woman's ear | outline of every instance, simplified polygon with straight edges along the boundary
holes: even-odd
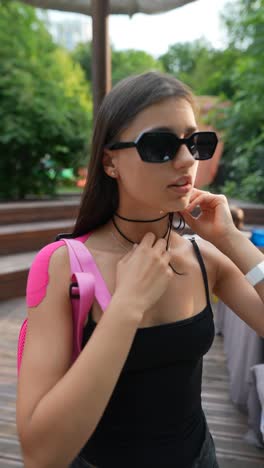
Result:
[[[106,149],[104,152],[102,162],[105,173],[109,176],[113,178],[116,178],[117,176],[117,170],[115,166],[115,160],[114,162],[113,152]]]

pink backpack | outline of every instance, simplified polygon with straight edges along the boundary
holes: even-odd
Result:
[[[69,286],[69,293],[72,305],[73,327],[73,341],[72,364],[81,351],[83,332],[83,326],[86,318],[95,298],[104,312],[110,301],[111,296],[98,268],[93,258],[88,249],[84,246],[82,242],[75,239],[70,239],[62,238],[67,246],[70,260],[71,272],[71,283]],[[25,319],[21,326],[18,339],[17,356],[17,374],[19,374],[26,337],[27,327],[27,319]]]

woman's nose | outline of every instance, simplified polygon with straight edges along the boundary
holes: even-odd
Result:
[[[190,167],[196,163],[196,161],[186,145],[182,144],[173,159],[172,162],[175,168],[179,169],[183,166]]]

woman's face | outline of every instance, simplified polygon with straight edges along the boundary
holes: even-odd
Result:
[[[115,172],[119,190],[119,210],[126,214],[140,214],[159,215],[160,211],[169,212],[174,212],[184,209],[189,203],[190,198],[196,175],[198,162],[193,157],[185,145],[181,145],[174,159],[161,163],[151,163],[142,161],[136,148],[130,148],[111,151],[106,151],[104,162],[109,161],[104,166],[108,175],[112,176],[113,169]],[[147,108],[138,114],[129,127],[120,133],[118,141],[128,142],[136,140],[139,134],[146,130],[165,129],[174,133],[180,138],[188,137],[198,129],[191,104],[187,100],[171,97]],[[186,182],[185,177],[189,177],[189,183],[183,187],[179,187],[181,183]],[[175,183],[179,186],[173,188],[168,186]]]

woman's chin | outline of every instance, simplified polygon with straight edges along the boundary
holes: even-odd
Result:
[[[190,194],[187,195],[178,199],[172,204],[171,202],[170,206],[170,210],[168,207],[169,212],[170,211],[176,212],[179,211],[186,209],[190,202]]]

